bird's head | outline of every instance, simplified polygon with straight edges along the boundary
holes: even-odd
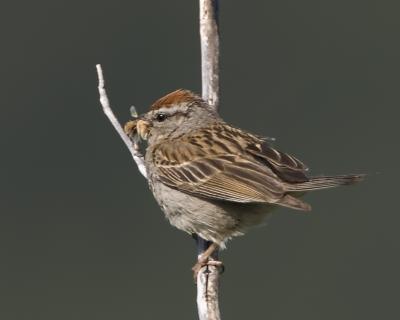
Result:
[[[125,126],[125,132],[131,137],[137,134],[143,139],[148,141],[149,144],[162,142],[165,139],[172,139],[195,129],[207,126],[209,123],[214,122],[219,118],[215,110],[208,105],[201,97],[187,90],[179,89],[159,99],[152,104],[148,112],[139,116],[138,118],[128,122]]]

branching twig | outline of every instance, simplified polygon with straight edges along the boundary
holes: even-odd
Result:
[[[211,106],[218,107],[219,99],[219,43],[218,20],[218,0],[200,0],[200,28],[201,46],[202,68],[202,96]],[[198,311],[200,320],[220,320],[220,315],[218,298],[219,280],[219,269],[215,266],[206,266],[199,271],[197,279],[197,299]],[[109,100],[106,93],[103,72],[100,64],[96,65],[99,83],[98,87],[100,98],[100,102],[106,115],[128,148],[139,170],[146,179],[147,174],[144,162],[144,157],[134,146],[130,139],[124,132],[120,124],[112,111]],[[198,243],[199,254],[207,249],[206,240],[200,239]]]
[[[105,88],[105,83],[102,68],[100,64],[97,64],[96,66],[98,77],[98,87],[100,98],[100,102],[103,108],[104,112],[126,145],[138,167],[138,168],[142,175],[146,178],[147,176],[146,168],[145,167],[143,155],[136,149],[131,141],[127,135],[126,135],[117,119],[112,110],[110,104]]]

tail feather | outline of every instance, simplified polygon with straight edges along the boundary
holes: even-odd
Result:
[[[307,203],[299,199],[288,194],[287,194],[279,200],[276,204],[286,207],[288,207],[296,210],[305,211],[311,211],[311,206]]]
[[[362,180],[366,175],[342,175],[340,176],[331,176],[311,177],[309,181],[299,183],[295,183],[287,184],[286,187],[287,191],[292,192],[299,192],[315,190],[328,188],[340,186],[345,185],[350,185],[358,182]]]

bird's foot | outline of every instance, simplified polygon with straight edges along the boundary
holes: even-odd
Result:
[[[213,266],[217,268],[218,268],[220,273],[223,273],[225,269],[224,265],[222,261],[215,260],[211,260],[207,258],[207,260],[203,260],[200,258],[196,264],[192,267],[194,281],[196,284],[198,274],[203,267],[208,266]]]

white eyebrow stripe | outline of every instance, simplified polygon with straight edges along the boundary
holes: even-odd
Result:
[[[187,111],[188,107],[189,106],[185,103],[181,103],[183,104],[174,105],[170,107],[162,107],[156,111],[156,113],[165,112],[163,113],[169,114],[173,114],[179,111],[179,112],[183,112]]]

